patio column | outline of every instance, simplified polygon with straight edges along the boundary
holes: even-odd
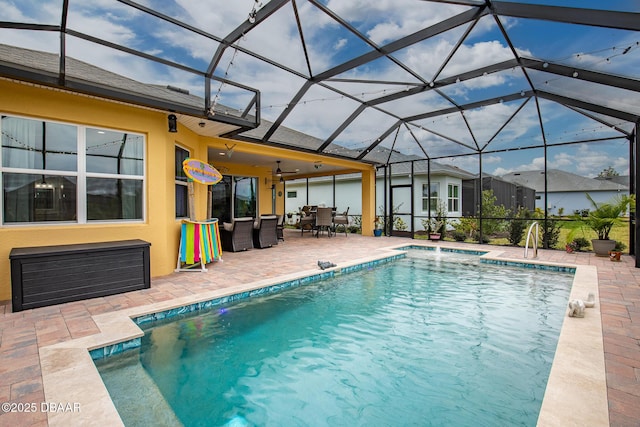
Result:
[[[374,221],[376,213],[375,205],[376,201],[376,189],[375,185],[376,177],[375,169],[373,166],[368,170],[362,172],[362,231],[362,235],[369,236],[373,236]]]

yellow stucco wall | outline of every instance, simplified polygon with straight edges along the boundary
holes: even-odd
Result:
[[[174,148],[177,144],[191,151],[191,157],[207,160],[207,146],[212,140],[200,136],[179,125],[177,133],[169,133],[167,129],[167,114],[117,103],[12,82],[0,79],[0,113],[63,122],[72,124],[94,126],[139,133],[146,136],[146,180],[145,221],[140,223],[60,224],[34,225],[25,224],[0,226],[0,300],[9,300],[11,296],[10,267],[9,255],[12,248],[135,239],[141,239],[151,243],[151,277],[169,274],[175,269],[178,246],[180,221],[175,219]],[[196,219],[206,218],[207,186],[195,184]],[[265,191],[262,185],[259,195],[261,213],[271,213],[271,190]],[[271,180],[271,171],[266,169],[262,171],[252,170],[251,176],[267,177]],[[228,173],[241,174],[249,171],[232,165]]]
[[[175,266],[177,246],[177,227],[169,227],[175,222],[173,170],[174,158],[174,134],[168,133],[166,115],[161,113],[81,96],[0,80],[0,112],[28,117],[135,132],[146,136],[146,220],[142,223],[62,224],[40,225],[3,225],[0,229],[0,300],[8,300],[11,296],[10,270],[9,255],[12,248],[134,239],[141,239],[151,243],[151,274],[155,276],[169,273]],[[187,144],[197,148],[192,136]]]
[[[178,124],[178,133],[169,133],[167,127],[167,113],[155,111],[50,89],[0,79],[0,113],[139,133],[146,136],[146,180],[145,221],[138,223],[104,223],[94,224],[0,225],[0,300],[11,300],[11,288],[9,255],[12,248],[96,242],[135,239],[141,239],[151,243],[151,276],[155,277],[171,273],[175,267],[178,247],[180,221],[175,219],[174,148],[177,144],[189,150],[192,158],[207,160],[227,174],[258,177],[259,214],[272,213],[272,169],[232,163],[231,159],[207,159],[208,147],[223,148],[226,141],[218,138],[205,138]],[[257,144],[238,143],[237,150],[260,154],[276,155],[283,159],[294,159],[314,161],[320,158],[316,155],[289,151]],[[207,186],[195,184],[196,219],[206,218],[207,210]],[[358,172],[372,170],[370,166],[333,158],[332,163]],[[283,214],[282,185],[276,181],[276,213]],[[371,179],[364,179],[363,190],[371,185]],[[371,206],[371,201],[367,200],[363,206]],[[363,226],[365,234],[369,231]]]

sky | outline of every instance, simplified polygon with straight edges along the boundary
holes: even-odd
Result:
[[[214,74],[260,90],[262,119],[275,120],[288,108],[292,111],[282,124],[325,141],[360,104],[351,98],[367,101],[514,57],[493,17],[485,17],[472,27],[464,25],[394,52],[393,56],[412,72],[385,58],[348,70],[322,85],[314,85],[294,107],[287,104],[303,85],[309,73],[318,74],[374,49],[306,0],[297,0],[294,7],[289,3],[237,41],[238,50],[227,49]],[[408,154],[423,155],[423,149],[437,159],[477,173],[478,156],[440,157],[471,153],[476,145],[483,150],[483,172],[498,175],[518,170],[539,170],[544,164],[544,150],[522,148],[543,143],[542,128],[548,147],[548,166],[590,177],[611,166],[622,175],[628,174],[628,145],[619,129],[631,131],[632,125],[605,117],[594,120],[551,101],[523,98],[465,112],[466,123],[459,113],[413,121],[411,128],[392,133],[381,145]],[[531,90],[527,77],[544,90],[566,96],[578,95],[580,99],[640,114],[638,93],[608,88],[535,70],[526,75],[516,68],[442,87],[443,97],[431,91],[380,105],[382,112],[369,107],[335,139],[335,143],[351,149],[363,150],[394,124],[398,117],[407,117],[452,106],[447,97],[460,104]],[[580,69],[584,68],[640,79],[640,35],[632,32],[502,17],[500,21],[519,54]],[[201,70],[206,70],[218,46],[216,41],[159,20],[114,0],[70,1],[68,24],[70,29]],[[380,47],[467,10],[466,6],[415,0],[324,0],[320,2]],[[203,79],[194,75],[67,35],[67,55],[147,83],[178,86],[203,97]],[[194,2],[189,0],[142,0],[138,2],[221,38],[247,20],[250,10],[265,6],[252,0]],[[0,21],[59,24],[62,0],[0,0]],[[58,53],[59,41],[48,32],[0,29],[1,43]],[[530,0],[526,3],[609,9],[640,13],[638,0]],[[219,93],[219,103],[241,110],[251,94],[218,83],[212,89],[212,97]],[[287,67],[287,72],[242,52],[244,48]],[[565,142],[617,138],[611,141],[570,145]],[[304,45],[294,18],[300,16]],[[446,66],[442,64],[459,44]],[[379,82],[363,84],[367,79]]]

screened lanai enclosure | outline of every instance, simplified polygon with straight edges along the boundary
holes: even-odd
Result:
[[[200,2],[173,0],[105,0],[97,2],[74,0],[0,1],[0,76],[67,89],[173,112],[180,123],[197,131],[199,121],[208,120],[208,134],[334,158],[346,158],[377,166],[376,211],[387,220],[386,232],[416,235],[446,217],[446,233],[462,232],[474,240],[507,239],[514,220],[539,220],[548,247],[564,247],[565,234],[552,241],[552,231],[592,208],[586,194],[598,203],[635,193],[638,186],[638,136],[640,124],[640,3],[635,0],[530,0],[526,1],[448,0],[343,1],[339,0],[211,0]],[[296,166],[286,178],[285,211],[296,211],[302,204],[327,204],[358,217],[359,190],[349,182],[359,179],[316,164]],[[632,205],[622,238],[632,253],[638,253],[638,231]],[[91,69],[110,73],[109,86],[104,84]],[[570,237],[592,237],[578,227],[571,227]],[[275,167],[275,157],[263,159]]]

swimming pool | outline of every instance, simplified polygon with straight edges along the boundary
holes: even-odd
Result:
[[[445,257],[431,251],[410,251],[407,258],[382,267],[350,274],[263,297],[246,300],[225,307],[147,325],[140,349],[95,362],[126,425],[144,425],[142,411],[148,404],[131,407],[132,396],[139,397],[143,382],[167,403],[166,416],[186,425],[465,425],[535,425],[571,285],[572,275],[547,271],[478,264],[476,256],[449,254]]]

